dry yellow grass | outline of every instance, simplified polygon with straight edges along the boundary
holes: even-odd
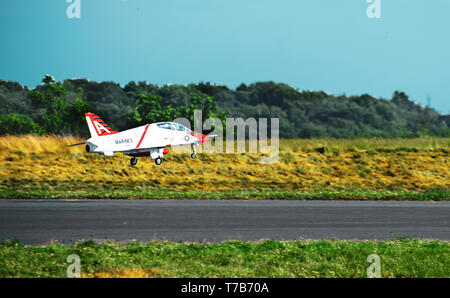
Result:
[[[162,189],[179,190],[303,190],[307,191],[328,189],[347,190],[353,189],[422,191],[429,189],[450,189],[450,138],[398,139],[364,139],[346,140],[324,139],[302,140],[281,140],[279,162],[272,164],[260,164],[261,154],[226,154],[202,153],[198,155],[198,159],[192,160],[187,153],[168,153],[166,162],[159,166],[155,165],[152,159],[141,158],[135,167],[130,166],[128,157],[121,154],[109,157],[85,153],[84,146],[70,147],[66,146],[83,140],[72,137],[58,137],[54,136],[40,137],[27,135],[22,137],[10,136],[0,137],[0,182],[3,189],[24,190],[38,187],[50,190],[66,190],[75,191],[93,189],[120,189],[124,188],[140,190]]]
[[[89,273],[83,273],[80,275],[84,278],[148,278],[157,277],[162,271],[158,268],[149,269],[135,268],[125,268],[127,269],[122,269],[114,271],[109,271]]]

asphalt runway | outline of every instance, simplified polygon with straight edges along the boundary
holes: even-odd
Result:
[[[227,240],[237,240],[282,239],[287,240],[303,238],[312,239],[338,238],[343,239],[395,239],[393,235],[433,239],[450,240],[450,202],[398,202],[356,201],[245,201],[229,200],[217,201],[195,200],[24,200],[0,200],[0,240],[15,238],[26,244],[40,244],[55,240],[69,244],[76,240],[85,239],[93,239],[99,241],[110,239],[128,241],[135,239],[144,242],[155,240],[174,240],[220,242]]]

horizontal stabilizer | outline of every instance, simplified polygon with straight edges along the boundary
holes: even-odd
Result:
[[[85,144],[85,142],[80,142],[82,143],[73,144],[66,146],[69,147],[77,146]]]

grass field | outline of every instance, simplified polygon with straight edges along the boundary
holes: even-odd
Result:
[[[67,137],[6,136],[0,138],[0,198],[40,197],[69,198],[171,198],[184,197],[210,199],[227,197],[238,199],[276,198],[307,199],[449,199],[450,181],[450,138],[395,139],[365,139],[343,140],[328,139],[296,140],[281,140],[278,163],[261,165],[260,160],[264,153],[252,154],[248,153],[234,154],[200,153],[195,160],[190,159],[188,153],[170,152],[162,166],[156,166],[151,159],[141,158],[135,167],[130,166],[128,157],[121,154],[109,157],[86,153],[83,146],[67,148],[67,145],[83,141],[77,138]]]
[[[381,277],[450,277],[450,242],[430,241],[423,241],[419,239],[400,239],[400,241],[382,241],[378,242],[333,240],[313,241],[300,240],[296,241],[269,241],[251,242],[233,241],[215,244],[191,243],[156,242],[144,244],[134,242],[124,245],[113,243],[96,244],[92,241],[79,242],[71,246],[56,244],[41,246],[25,246],[11,240],[0,245],[0,277],[66,277],[67,258],[71,253],[80,256],[82,277],[367,277],[367,257],[371,254],[379,255],[381,262]]]
[[[229,154],[199,153],[197,159],[191,160],[188,153],[170,152],[162,166],[156,166],[152,160],[141,158],[135,167],[129,166],[129,159],[121,154],[110,157],[87,154],[82,146],[68,148],[67,145],[83,141],[77,138],[67,137],[6,136],[0,138],[0,199],[23,198],[163,199],[293,199],[406,200],[450,200],[450,138],[395,139],[363,139],[345,140],[323,139],[301,140],[280,140],[279,162],[272,164],[260,164],[260,158],[268,154]],[[214,244],[194,243],[154,242],[144,244],[135,242],[130,244],[82,242],[71,245],[54,244],[39,246],[26,246],[13,241],[0,242],[0,277],[66,277],[68,254],[80,255],[82,277],[366,277],[368,255],[377,254],[381,257],[381,277],[450,277],[450,242],[400,239],[399,241],[350,241],[334,240],[312,241],[266,241],[252,242],[234,241]]]
[[[49,198],[177,198],[182,197],[210,199],[223,198],[248,199],[267,198],[309,199],[418,199],[423,200],[450,199],[450,138],[394,139],[365,139],[343,140],[328,139],[294,140],[281,140],[278,163],[261,165],[260,160],[264,153],[252,154],[248,153],[234,154],[200,153],[195,160],[190,159],[188,153],[170,152],[162,165],[157,167],[151,159],[141,158],[135,167],[129,166],[129,158],[121,154],[109,157],[86,153],[83,146],[67,148],[67,145],[83,141],[77,138],[49,136],[45,137],[27,136],[19,137],[8,136],[0,138],[0,198],[19,198],[26,197]]]

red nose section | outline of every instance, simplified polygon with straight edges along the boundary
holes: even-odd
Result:
[[[206,135],[199,133],[191,133],[191,135],[197,138],[201,144],[203,144],[209,141],[209,137]]]

